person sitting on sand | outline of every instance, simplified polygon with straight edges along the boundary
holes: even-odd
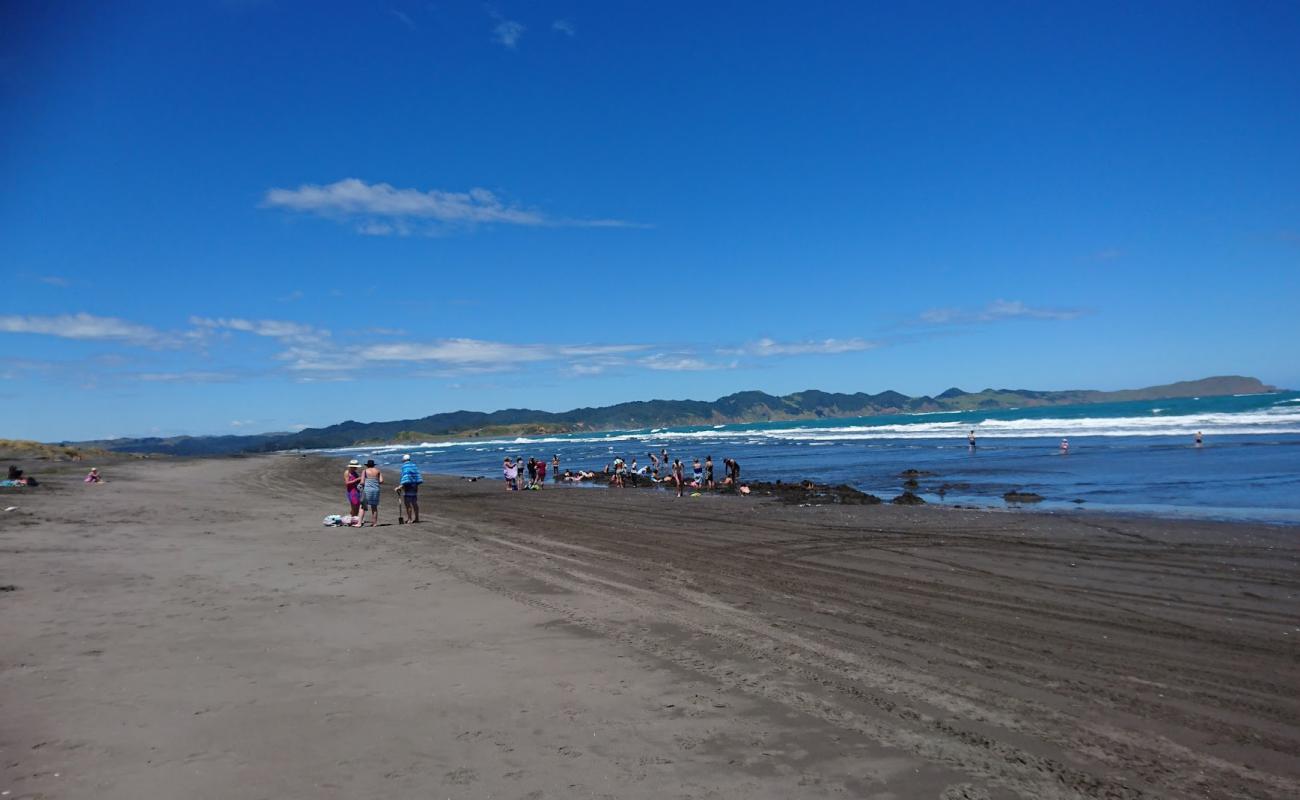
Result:
[[[418,490],[423,481],[419,468],[411,459],[410,454],[404,454],[402,458],[403,462],[399,480],[399,489],[401,490],[406,519],[409,523],[419,523]]]
[[[97,468],[92,468],[85,477],[84,482],[87,483],[102,483],[104,481]]]
[[[345,481],[345,492],[350,508],[350,515],[353,519],[352,525],[360,528],[361,520],[361,486],[364,480],[360,474],[361,465],[358,460],[352,459],[347,466],[344,477]]]
[[[380,497],[380,488],[383,481],[382,471],[376,466],[372,458],[366,462],[366,467],[362,473],[363,482],[362,489],[363,510],[368,510],[370,514],[370,527],[376,527],[378,519],[378,508]]]

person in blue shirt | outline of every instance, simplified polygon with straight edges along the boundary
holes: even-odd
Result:
[[[412,461],[409,453],[402,456],[402,465],[398,488],[401,493],[406,516],[406,521],[410,523],[419,523],[418,492],[422,479],[419,469]]]

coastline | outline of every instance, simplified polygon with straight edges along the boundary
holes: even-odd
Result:
[[[1290,797],[1300,791],[1300,634],[1294,609],[1300,553],[1293,531],[1265,525],[1019,511],[1013,514],[938,507],[784,505],[754,497],[677,498],[654,492],[502,491],[499,481],[431,477],[421,496],[423,524],[359,530],[322,527],[320,518],[341,509],[340,460],[281,456],[115,464],[104,487],[80,486],[78,475],[54,475],[1,519],[8,649],[3,663],[5,790],[70,797],[227,796],[232,785],[278,796],[659,797],[679,795],[721,797]],[[391,493],[381,503],[382,523],[396,521]]]

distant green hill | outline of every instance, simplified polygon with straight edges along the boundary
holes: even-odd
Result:
[[[954,387],[934,396],[910,397],[894,391],[848,394],[809,390],[780,397],[757,391],[740,392],[711,401],[675,400],[637,401],[596,408],[580,408],[558,413],[524,409],[508,409],[491,412],[453,411],[420,418],[380,422],[347,421],[321,428],[311,428],[295,433],[272,433],[247,436],[225,436],[122,439],[77,443],[124,452],[152,452],[182,455],[208,455],[280,450],[344,447],[359,443],[414,441],[437,437],[495,436],[634,429],[640,428],[868,416],[899,413],[975,410],[1240,394],[1277,391],[1252,377],[1222,376],[1139,389],[1108,392],[1090,390],[1038,391],[1022,389],[987,389],[970,393]]]

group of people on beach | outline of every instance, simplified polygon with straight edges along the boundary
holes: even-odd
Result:
[[[506,484],[506,489],[510,491],[525,490],[540,490],[544,487],[548,466],[544,458],[540,459],[529,457],[526,463],[521,455],[517,460],[507,456],[503,462],[503,468]],[[551,464],[553,480],[559,481],[559,458],[558,454],[553,457]]]
[[[561,474],[559,454],[555,454],[549,464],[553,482],[579,483],[604,479],[611,487],[624,488],[630,480],[635,481],[646,479],[656,484],[669,484],[676,488],[679,497],[688,489],[699,490],[734,487],[743,493],[740,483],[740,464],[732,458],[724,459],[725,476],[721,484],[715,481],[712,455],[707,455],[702,463],[698,457],[693,458],[689,479],[686,473],[686,467],[681,459],[671,459],[666,448],[658,454],[648,452],[649,463],[639,467],[635,456],[629,462],[619,455],[600,472],[566,469]],[[502,463],[505,491],[538,490],[544,487],[548,465],[545,459],[506,456]]]
[[[372,528],[378,524],[378,512],[381,490],[384,479],[382,471],[373,460],[368,460],[363,467],[355,457],[348,463],[344,476],[344,486],[351,513],[346,524],[360,528],[365,522],[365,517],[369,515],[369,524]],[[398,484],[393,491],[402,498],[398,520],[399,524],[420,522],[419,513],[418,492],[423,480],[419,468],[411,459],[410,454],[402,455],[402,464]]]

